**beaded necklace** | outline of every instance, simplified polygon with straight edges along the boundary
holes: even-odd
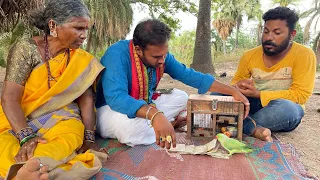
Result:
[[[47,69],[48,75],[48,86],[49,90],[51,88],[50,81],[55,81],[57,82],[56,78],[58,77],[53,77],[51,73],[50,67],[49,60],[53,58],[48,54],[50,54],[49,52],[49,48],[47,35],[44,36],[45,48],[44,46],[45,54],[45,64]],[[70,50],[68,47],[66,50],[68,57],[67,56],[67,61],[66,66],[68,66],[70,59]]]
[[[152,88],[152,84],[153,72],[153,68],[150,68],[150,72],[148,74],[148,89],[147,87],[148,93],[147,91],[148,95],[147,103],[151,103],[149,102],[150,100],[150,96],[151,96],[153,95],[149,94],[150,89]]]

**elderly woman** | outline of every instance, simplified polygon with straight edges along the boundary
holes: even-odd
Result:
[[[52,0],[47,3],[46,8],[31,15],[31,21],[38,28],[44,31],[44,35],[34,37],[30,39],[22,39],[11,48],[8,58],[8,63],[1,101],[0,112],[0,178],[15,176],[18,165],[26,163],[26,165],[20,168],[17,178],[23,174],[23,179],[38,179],[43,178],[42,173],[49,173],[50,179],[88,179],[98,172],[102,166],[99,158],[107,158],[105,154],[87,149],[95,149],[94,138],[95,116],[93,94],[91,86],[103,67],[92,55],[78,48],[85,40],[89,22],[89,12],[85,5],[79,0]],[[42,164],[47,168],[40,168]],[[77,154],[82,151],[85,154]]]

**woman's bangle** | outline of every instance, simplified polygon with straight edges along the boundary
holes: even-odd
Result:
[[[158,112],[154,113],[150,120],[150,127],[153,127],[153,121],[156,115],[160,113],[164,114],[163,113],[162,111],[156,111]]]
[[[19,131],[15,133],[16,135],[16,137],[20,142],[27,137],[29,137],[29,136],[34,134],[34,133],[31,127],[25,127],[27,128],[23,128],[19,130]]]
[[[95,141],[95,132],[91,130],[85,130],[84,133],[84,141],[89,142],[90,142],[94,143]]]
[[[37,136],[36,134],[32,134],[24,138],[20,141],[20,147],[24,146],[22,145],[24,144],[29,140]]]

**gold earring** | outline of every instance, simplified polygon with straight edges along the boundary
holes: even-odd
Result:
[[[57,34],[55,30],[51,31],[50,30],[50,35],[54,37],[57,37]]]

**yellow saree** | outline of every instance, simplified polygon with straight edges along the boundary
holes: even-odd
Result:
[[[34,152],[34,157],[39,158],[42,163],[49,166],[49,175],[50,179],[88,179],[98,172],[102,166],[98,156],[103,160],[106,156],[90,150],[83,154],[76,154],[76,149],[82,146],[84,135],[84,126],[81,121],[80,112],[78,106],[73,101],[81,95],[91,86],[98,75],[104,67],[90,54],[80,49],[70,51],[70,62],[66,67],[67,56],[61,54],[49,61],[52,75],[56,77],[56,81],[50,81],[52,87],[48,90],[47,71],[46,67],[43,63],[34,68],[26,82],[23,96],[21,104],[28,124],[38,135],[46,139],[48,143],[38,145]],[[4,113],[0,105],[0,177],[6,177],[9,169],[15,162],[14,157],[20,149],[18,140],[14,136],[14,134]]]

